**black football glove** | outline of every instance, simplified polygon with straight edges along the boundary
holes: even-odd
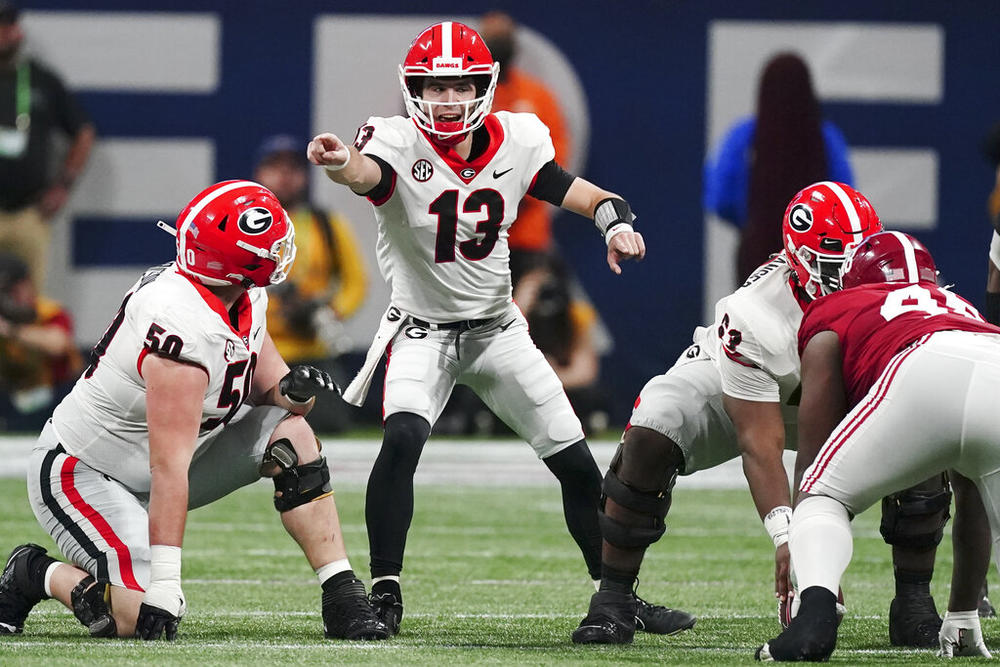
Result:
[[[292,368],[279,382],[279,392],[291,400],[298,403],[304,403],[321,391],[332,391],[341,394],[341,389],[327,372],[308,365],[300,365]]]
[[[139,614],[136,626],[135,636],[144,640],[155,640],[164,635],[166,640],[172,641],[176,638],[180,619],[167,611],[143,602],[140,607]]]

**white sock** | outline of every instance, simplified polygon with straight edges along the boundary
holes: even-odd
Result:
[[[813,496],[801,501],[794,511],[789,528],[789,545],[792,563],[800,592],[812,586],[822,586],[837,596],[840,586],[840,580],[851,559],[853,550],[853,538],[847,510],[840,502],[825,496]]]
[[[400,579],[400,575],[390,575],[386,576],[374,577],[371,582],[373,586],[377,583],[381,581],[392,581],[399,584]]]
[[[45,572],[43,585],[45,594],[50,598],[54,597],[51,590],[51,579],[56,568],[62,564],[61,562],[54,562],[48,566]]]
[[[591,581],[595,588],[595,590],[599,591],[600,589],[601,580],[599,579],[595,579]]]
[[[337,574],[351,569],[348,558],[337,560],[322,566],[315,571],[321,585],[330,578]]]

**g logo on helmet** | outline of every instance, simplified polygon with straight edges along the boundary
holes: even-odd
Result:
[[[794,206],[790,212],[789,217],[789,224],[793,230],[800,233],[808,231],[813,226],[813,214],[811,208],[805,204],[799,203]]]
[[[268,209],[261,207],[253,207],[243,212],[238,219],[238,228],[247,235],[257,235],[263,233],[269,229],[273,222],[273,218],[272,214]]]

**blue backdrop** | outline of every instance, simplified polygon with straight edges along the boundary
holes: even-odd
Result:
[[[626,267],[623,278],[615,279],[600,261],[602,241],[588,226],[557,224],[558,239],[613,334],[617,344],[604,369],[620,420],[645,380],[665,368],[688,342],[702,312],[703,213],[700,202],[702,164],[705,157],[706,39],[708,22],[719,18],[794,21],[875,21],[939,24],[945,34],[944,95],[941,104],[826,104],[827,116],[841,127],[852,144],[932,147],[939,155],[938,226],[921,236],[934,252],[943,273],[974,303],[982,302],[988,233],[984,202],[995,177],[978,150],[985,131],[1000,115],[1000,90],[994,68],[1000,60],[1000,11],[983,2],[760,1],[746,0],[696,2],[636,0],[629,2],[508,2],[504,5],[518,20],[551,38],[575,66],[590,100],[591,138],[585,177],[631,200],[651,252],[647,261]],[[320,2],[316,0],[280,2],[105,0],[55,0],[21,3],[25,9],[217,12],[222,21],[220,86],[209,95],[86,92],[81,95],[103,137],[209,137],[215,140],[217,178],[245,175],[257,140],[277,128],[310,135],[313,19],[318,13],[414,14],[415,3],[401,0]],[[142,264],[163,258],[148,255],[134,234],[96,238],[87,227],[106,222],[77,220],[73,258],[79,264],[120,264],[125,255]],[[461,3],[426,1],[418,5],[419,14],[479,14],[495,5],[474,0]],[[345,54],[364,69],[365,53]]]

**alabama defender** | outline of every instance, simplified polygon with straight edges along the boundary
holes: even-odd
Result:
[[[143,639],[174,638],[187,605],[181,586],[181,549],[187,513],[264,476],[274,478],[274,504],[286,529],[301,547],[322,585],[323,620],[327,637],[381,640],[389,630],[377,619],[347,559],[331,489],[329,470],[305,418],[318,392],[337,389],[328,375],[309,366],[286,367],[266,330],[267,285],[282,283],[295,257],[294,228],[272,192],[250,181],[225,181],[200,192],[178,216],[176,229],[159,224],[176,235],[176,262],[149,269],[129,291],[91,358],[91,364],[44,428],[31,455],[28,477],[29,500],[39,521],[72,564],[56,561],[34,544],[15,548],[0,579],[0,633],[20,633],[30,609],[40,600],[52,596],[68,606],[94,637],[137,636]]]
[[[378,226],[377,260],[391,287],[391,300],[363,367],[344,394],[346,400],[360,406],[377,363],[386,354],[383,444],[368,483],[366,509],[371,555],[373,604],[392,629],[397,631],[403,608],[399,583],[405,541],[413,509],[413,477],[423,445],[457,382],[470,386],[498,416],[531,445],[561,483],[567,527],[583,552],[592,579],[600,578],[600,533],[597,516],[601,476],[585,442],[582,429],[556,376],[530,338],[524,318],[512,302],[507,237],[521,199],[527,194],[593,219],[608,244],[607,261],[613,272],[620,273],[619,261],[644,257],[643,237],[632,229],[632,210],[623,198],[565,172],[556,162],[548,130],[532,113],[489,113],[499,68],[478,33],[459,22],[443,22],[428,27],[412,43],[398,74],[408,117],[368,118],[351,146],[329,132],[314,137],[307,150],[310,161],[325,168],[330,179],[371,200]],[[690,624],[690,615],[629,598],[649,632],[672,632]]]
[[[866,239],[844,265],[843,291],[817,301],[806,310],[797,339],[802,356],[802,401],[799,416],[799,449],[796,462],[797,502],[790,527],[790,550],[802,591],[800,611],[785,631],[758,649],[757,659],[825,661],[835,648],[838,626],[834,615],[835,593],[853,552],[850,519],[890,492],[952,468],[956,502],[953,542],[955,553],[950,602],[939,636],[940,655],[990,655],[983,642],[977,607],[990,556],[990,525],[996,542],[1000,521],[997,511],[1000,430],[995,389],[1000,379],[1000,327],[988,324],[966,300],[937,285],[937,272],[929,251],[911,235],[886,231]]]
[[[802,190],[790,201],[783,218],[784,250],[754,272],[740,289],[717,302],[715,324],[695,330],[692,344],[665,374],[652,378],[642,390],[604,483],[604,500],[601,517],[604,537],[602,590],[593,596],[589,612],[572,636],[576,643],[627,643],[633,634],[624,594],[635,581],[646,549],[666,531],[665,520],[676,475],[687,475],[739,456],[763,525],[775,546],[775,590],[781,612],[787,612],[790,592],[787,527],[791,514],[789,484],[782,462],[782,449],[795,449],[795,428],[799,391],[799,362],[794,340],[804,308],[813,300],[839,288],[839,269],[848,252],[868,234],[882,230],[880,220],[867,198],[848,185],[821,181]],[[883,533],[893,546],[898,575],[916,571],[922,584],[906,583],[891,624],[909,645],[935,642],[939,620],[928,589],[934,554],[924,543],[939,541],[950,497],[937,477],[891,504],[908,510],[893,512],[892,529]]]

